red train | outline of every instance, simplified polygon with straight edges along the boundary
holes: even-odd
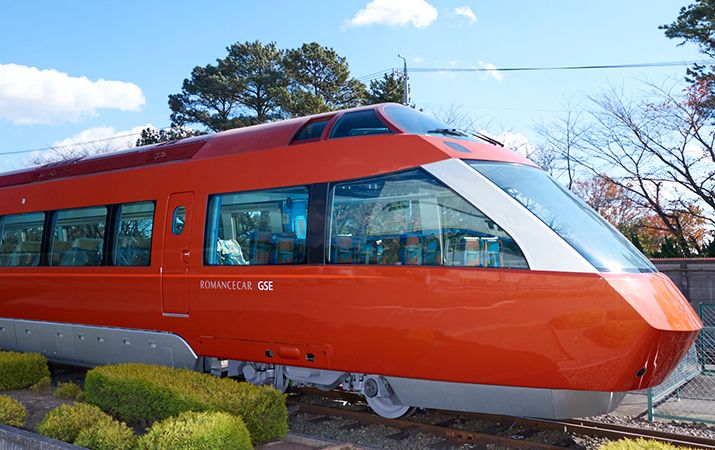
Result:
[[[42,352],[52,360],[85,365],[135,361],[201,369],[228,368],[252,382],[284,389],[290,384],[344,389],[361,393],[378,414],[396,418],[415,406],[557,418],[600,414],[615,408],[626,391],[657,385],[668,375],[693,342],[702,324],[677,289],[613,228],[531,162],[513,152],[466,135],[404,106],[386,104],[318,115],[55,164],[0,176],[0,348]]]

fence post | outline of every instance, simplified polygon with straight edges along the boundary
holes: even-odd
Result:
[[[648,417],[648,421],[651,422],[653,421],[653,403],[652,399],[653,397],[652,388],[648,388],[647,392],[648,398],[647,407]]]

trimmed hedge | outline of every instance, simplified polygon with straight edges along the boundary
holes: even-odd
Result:
[[[80,431],[74,443],[74,445],[94,450],[132,450],[136,448],[137,439],[132,430],[124,423],[113,420],[109,422],[102,421]]]
[[[172,417],[160,422],[155,423],[139,441],[139,448],[146,450],[210,450],[217,449],[248,450],[252,449],[251,440],[248,430],[241,418],[224,412],[185,412],[176,417]]]
[[[599,447],[599,450],[695,450],[689,447],[677,447],[673,445],[656,441],[642,439],[640,438],[636,440],[624,439],[610,442]]]
[[[50,390],[52,382],[51,378],[48,376],[42,378],[31,386],[30,389],[33,392],[37,394],[48,391]]]
[[[115,420],[96,406],[83,403],[78,403],[73,405],[64,404],[50,411],[38,426],[37,432],[41,435],[71,443],[75,441],[82,430],[88,429],[98,424],[100,425],[110,423]]]
[[[10,352],[2,351],[0,354],[0,391],[22,389],[29,387],[33,385],[45,377],[49,377],[50,373],[47,364],[47,359],[42,355],[38,353],[28,353]]]
[[[27,411],[24,405],[9,396],[0,396],[0,424],[16,427],[23,427],[27,416]]]
[[[78,384],[70,382],[63,382],[58,385],[53,395],[54,397],[62,399],[71,400],[78,400],[82,395],[82,389]]]
[[[266,386],[261,387],[225,378],[220,378],[188,370],[140,364],[124,364],[98,367],[88,372],[85,379],[85,389],[86,401],[98,406],[113,416],[129,423],[142,424],[158,421],[189,411],[222,411],[241,417],[249,430],[254,444],[260,444],[284,437],[288,430],[285,396],[274,389]]]
[[[134,448],[137,440],[132,430],[125,424],[117,421],[96,406],[83,403],[79,403],[72,405],[62,405],[50,411],[39,425],[37,431],[41,435],[71,443],[94,450],[130,450]]]

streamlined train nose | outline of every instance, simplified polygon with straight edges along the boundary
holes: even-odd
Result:
[[[649,326],[650,330],[646,345],[641,348],[642,367],[637,369],[636,376],[640,378],[639,387],[643,388],[657,385],[663,382],[692,346],[703,324],[689,303],[668,277],[661,273],[642,273],[638,274],[609,274],[604,276],[613,289],[618,292]]]

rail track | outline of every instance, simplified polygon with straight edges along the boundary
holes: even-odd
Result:
[[[407,419],[386,419],[369,412],[366,408],[342,407],[338,402],[349,403],[353,405],[361,403],[360,397],[335,391],[327,392],[316,391],[312,390],[300,390],[298,395],[287,399],[292,413],[299,412],[319,416],[316,420],[325,420],[332,417],[347,419],[363,425],[380,425],[398,430],[390,438],[398,440],[416,433],[438,436],[445,440],[437,447],[455,447],[465,444],[471,444],[478,447],[486,444],[515,449],[546,449],[553,450],[581,448],[577,446],[541,442],[533,440],[540,431],[549,430],[572,436],[586,436],[616,440],[624,438],[635,439],[640,438],[700,449],[715,449],[715,439],[699,437],[578,419],[568,420],[550,420],[470,413],[463,413],[447,411],[434,411],[447,419],[436,423],[428,423]],[[454,426],[465,420],[483,421],[492,425],[482,427],[477,431],[466,430]],[[302,394],[316,395],[335,402],[334,407],[303,401]]]

